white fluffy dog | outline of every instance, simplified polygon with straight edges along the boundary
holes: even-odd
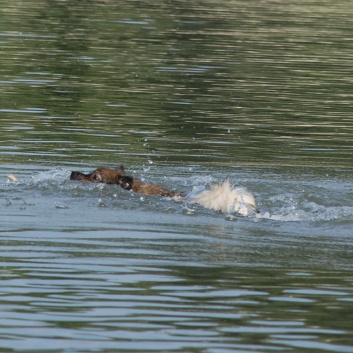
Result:
[[[217,184],[210,185],[210,189],[201,191],[201,192],[195,194],[191,193],[188,198],[188,202],[199,204],[206,208],[231,214],[233,213],[237,213],[244,216],[250,216],[260,212],[257,209],[254,196],[248,192],[245,188],[239,187],[235,187],[231,185],[228,178],[224,182]]]

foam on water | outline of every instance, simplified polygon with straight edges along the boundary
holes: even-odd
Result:
[[[339,221],[353,221],[353,204],[351,200],[349,182],[322,183],[315,181],[292,181],[274,182],[264,176],[261,180],[251,180],[247,176],[248,190],[253,193],[256,199],[260,213],[250,218],[257,221],[266,220],[285,222],[316,222]],[[204,209],[200,206],[190,203],[193,197],[208,188],[210,184],[218,182],[220,179],[211,175],[196,174],[194,170],[192,175],[186,175],[185,177],[164,175],[160,176],[148,175],[150,171],[144,170],[141,179],[162,184],[167,187],[184,192],[185,200],[181,203],[174,200],[155,197],[141,197],[111,185],[73,182],[69,180],[70,170],[58,168],[40,172],[24,177],[19,177],[18,181],[12,182],[8,180],[4,183],[7,188],[20,189],[32,189],[51,194],[59,199],[60,195],[83,199],[92,199],[92,196],[103,196],[106,201],[99,204],[106,204],[113,200],[133,203],[135,207],[143,206],[153,210],[161,206],[165,207],[167,201],[175,212],[185,212],[195,214],[207,214],[216,212]],[[239,186],[243,186],[241,182]]]

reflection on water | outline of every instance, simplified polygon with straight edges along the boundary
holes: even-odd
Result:
[[[0,153],[3,169],[0,184],[0,241],[2,249],[0,351],[72,352],[163,351],[222,353],[231,352],[315,351],[352,352],[352,230],[353,211],[351,157],[351,115],[352,9],[350,1],[251,1],[142,2],[37,0],[27,3],[5,1],[2,8],[0,38]],[[129,173],[186,193],[228,177],[236,184],[247,187],[255,195],[261,214],[257,217],[247,218],[221,214],[173,200],[131,194],[114,186],[69,182],[70,169],[91,170],[101,165],[113,166],[123,161]],[[5,180],[10,171],[20,179],[14,183]]]
[[[58,159],[64,162],[114,160],[117,154],[142,157],[153,153],[164,162],[210,163],[217,159],[217,163],[336,166],[350,166],[352,120],[350,116],[351,83],[350,72],[352,57],[350,38],[351,9],[348,2],[339,4],[330,1],[313,3],[298,1],[291,4],[265,1],[204,3],[164,2],[150,7],[134,1],[122,4],[108,1],[103,3],[45,1],[40,6],[22,8],[7,4],[2,33],[2,73],[0,89],[3,99],[0,104],[1,134],[5,136],[4,152],[12,151],[13,145],[32,154],[45,151],[39,162],[57,164]],[[143,143],[145,138],[149,139],[150,148],[146,150]],[[26,153],[21,160],[29,160]],[[9,163],[12,156],[5,157]]]

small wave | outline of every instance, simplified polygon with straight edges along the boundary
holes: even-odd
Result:
[[[266,219],[278,221],[293,222],[305,221],[306,222],[333,221],[340,221],[353,220],[353,206],[336,206],[326,207],[312,202],[308,202],[303,205],[303,208],[294,207],[292,206],[285,206],[280,209],[273,212],[269,211],[262,212],[255,217],[261,219]]]
[[[39,183],[51,181],[60,182],[65,180],[69,180],[69,178],[71,171],[60,168],[55,169],[47,171],[40,172],[36,174],[35,174],[31,177],[33,183]]]
[[[289,187],[284,188],[283,185],[271,185],[270,181],[261,181],[266,184],[266,189],[261,189],[261,185],[254,184],[254,193],[261,213],[249,219],[288,222],[353,221],[353,206],[348,192],[344,193],[346,186],[336,185],[335,192],[323,185],[317,186],[309,185],[309,188],[294,184],[291,192],[287,192]],[[91,199],[93,197],[103,197],[107,200],[113,201],[119,199],[119,202],[132,203],[132,207],[141,207],[143,203],[140,198],[112,185],[70,182],[70,169],[56,168],[51,170],[39,172],[30,176],[18,177],[18,181],[6,181],[7,191],[25,189],[41,190],[46,195],[52,194],[58,197],[58,192],[69,197],[75,197]],[[146,207],[161,208],[167,208],[165,201],[169,203],[175,212],[180,211],[184,213],[203,214],[199,208],[190,205],[190,201],[197,194],[205,190],[207,186],[220,180],[208,174],[202,175],[192,174],[185,177],[179,176],[160,176],[156,177],[150,176],[145,172],[143,176],[146,180],[168,186],[172,185],[173,189],[184,192],[185,196],[184,202],[175,202],[171,200],[150,199],[149,197],[143,197],[146,201]],[[342,192],[338,193],[337,188]]]

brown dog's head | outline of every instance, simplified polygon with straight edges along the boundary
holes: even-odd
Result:
[[[118,178],[125,175],[124,167],[123,165],[119,165],[115,170],[103,167],[97,169],[90,173],[86,174],[80,172],[74,171],[72,172],[70,176],[70,180],[75,180],[86,181],[90,182],[99,183],[114,184],[118,182]]]

